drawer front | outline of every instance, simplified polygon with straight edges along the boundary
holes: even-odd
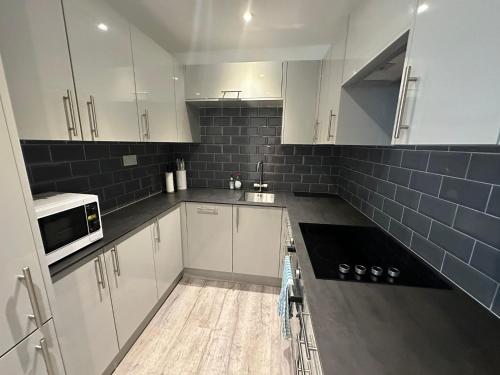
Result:
[[[184,263],[187,268],[193,268],[207,270],[226,272],[232,272],[232,205],[219,205],[200,203],[186,203],[187,231],[187,250],[185,256]]]
[[[39,329],[34,332],[29,336],[0,358],[0,374],[6,374],[19,375],[23,374],[36,375],[64,375],[62,361],[57,342],[52,318]]]

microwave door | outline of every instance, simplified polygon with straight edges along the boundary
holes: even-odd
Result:
[[[44,246],[45,253],[48,254],[69,244],[83,237],[88,235],[87,219],[86,214],[85,207],[83,205],[38,219],[40,229]]]

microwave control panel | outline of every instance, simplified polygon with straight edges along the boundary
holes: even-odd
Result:
[[[85,206],[86,214],[89,233],[92,233],[98,231],[101,227],[98,204],[95,202],[91,202],[93,203],[87,204]]]

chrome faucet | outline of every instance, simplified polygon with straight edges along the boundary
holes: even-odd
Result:
[[[256,190],[257,188],[259,193],[260,193],[264,190],[262,189],[267,189],[268,185],[264,183],[263,182],[264,168],[264,164],[263,160],[262,160],[257,163],[257,171],[258,173],[260,169],[260,174],[259,183],[254,183],[254,185],[253,185]]]

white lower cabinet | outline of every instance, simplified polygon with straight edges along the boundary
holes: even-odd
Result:
[[[153,244],[152,231],[153,225],[149,225],[108,250],[104,254],[113,308],[119,347],[122,348],[151,310],[157,301],[157,294],[153,253]]]
[[[187,249],[184,259],[185,267],[190,268],[226,272],[232,272],[232,205],[197,203],[186,203],[187,231]]]
[[[280,252],[282,217],[282,208],[239,206],[237,205],[233,207],[234,226],[233,237],[233,272],[237,273],[262,276],[274,277],[278,277],[280,265]]]
[[[68,274],[56,279],[53,284],[56,303],[56,313],[55,317],[58,335],[67,375],[78,375],[101,374],[106,369],[118,352],[118,345],[113,317],[113,312],[103,256],[100,252],[97,256]]]
[[[29,336],[10,351],[0,358],[0,374],[11,375],[19,375],[23,374],[30,375],[64,375],[64,371],[60,352],[57,344],[56,335],[52,318],[44,324],[44,325]]]
[[[178,207],[166,215],[157,219],[155,231],[155,243],[154,252],[156,279],[158,294],[158,299],[162,296],[172,284],[183,269],[181,231],[181,225],[180,208]]]

